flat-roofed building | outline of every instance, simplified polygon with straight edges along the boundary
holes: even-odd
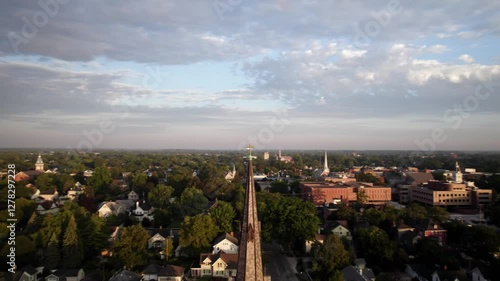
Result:
[[[433,206],[458,206],[456,207],[465,206],[463,207],[469,206],[476,207],[480,204],[488,204],[492,202],[492,190],[488,189],[477,189],[477,187],[467,187],[466,184],[458,183],[434,181],[430,181],[427,185],[415,186],[410,187],[410,197],[411,201]]]
[[[358,191],[362,189],[366,196],[367,203],[385,203],[391,200],[391,188],[389,187],[364,185],[363,183],[339,183],[317,182],[303,182],[300,186],[302,195],[304,200],[312,202],[316,205],[322,205],[326,203],[331,203],[337,200],[340,200],[346,202],[352,202],[357,200]]]

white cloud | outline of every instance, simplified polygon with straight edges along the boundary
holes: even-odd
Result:
[[[368,52],[365,50],[359,50],[345,49],[341,51],[341,57],[345,59],[360,58],[364,56]]]
[[[459,56],[460,57],[458,58],[466,63],[473,63],[474,61],[474,59],[469,55],[467,54],[463,54]]]

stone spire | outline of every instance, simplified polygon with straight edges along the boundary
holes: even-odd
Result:
[[[35,170],[38,171],[44,171],[44,163],[41,157],[41,154],[39,154],[37,160],[35,164]]]
[[[327,154],[326,150],[325,152],[324,165],[324,169],[322,173],[321,172],[321,176],[324,176],[325,177],[329,175],[330,171],[328,167]]]
[[[252,159],[257,157],[252,156],[251,151],[253,147],[249,144],[247,148],[248,152],[248,162],[247,177],[246,192],[244,210],[241,230],[240,243],[238,258],[237,274],[236,279],[238,281],[259,281],[270,280],[270,277],[264,278],[262,260],[260,228],[260,223],[258,219],[257,213],[256,194],[255,190],[252,163]]]

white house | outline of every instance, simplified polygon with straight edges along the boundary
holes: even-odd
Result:
[[[17,280],[22,281],[36,281],[38,280],[37,275],[38,274],[37,270],[30,265],[28,265],[22,269],[22,272],[20,278]],[[14,278],[15,280],[15,277]]]
[[[68,197],[72,199],[78,198],[80,195],[84,193],[84,187],[78,186],[77,188],[76,186],[72,188],[68,191]]]
[[[213,245],[213,249],[212,254],[216,254],[221,251],[223,251],[228,254],[238,253],[238,239],[227,233],[223,234],[222,234],[215,239]]]
[[[114,202],[103,202],[100,206],[98,210],[99,217],[105,217],[103,218],[113,215],[117,215],[121,214],[125,212],[125,208],[121,205]]]
[[[200,254],[200,262],[199,266],[191,267],[191,276],[197,278],[197,277],[206,276],[228,278],[228,280],[235,280],[233,279],[236,275],[237,271],[238,254],[227,254],[222,251],[218,252],[220,253],[214,254],[208,253]]]
[[[353,239],[352,238],[350,230],[343,226],[344,225],[339,224],[331,230],[331,232],[341,238],[344,237],[348,239],[349,240]]]
[[[85,276],[83,269],[59,269],[46,277],[44,281],[78,281],[82,280]]]
[[[226,173],[225,177],[225,181],[226,180],[230,182],[233,180],[234,180],[235,176],[236,176],[236,172],[234,164],[233,165],[233,170]]]
[[[83,172],[83,176],[86,177],[91,177],[93,175],[93,171],[91,170],[86,170]]]
[[[484,278],[480,270],[477,267],[475,268],[471,271],[472,279],[472,281],[486,281],[488,280]]]
[[[132,215],[136,217],[141,222],[144,218],[148,218],[150,220],[154,220],[154,214],[153,216],[154,209],[151,205],[143,200],[142,202],[136,202],[136,205],[132,212]]]
[[[54,201],[52,200],[57,200],[57,199],[59,195],[56,189],[54,188],[46,190],[40,192],[39,195],[39,197],[41,197],[45,200]]]

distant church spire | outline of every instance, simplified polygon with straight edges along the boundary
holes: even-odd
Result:
[[[458,160],[456,163],[455,170],[452,177],[453,182],[460,183],[464,182],[463,181],[463,176],[460,170],[460,165],[459,167]]]
[[[41,154],[39,154],[37,160],[35,164],[35,170],[38,171],[44,171],[44,163],[41,157]]]
[[[260,232],[261,234],[260,223],[257,214],[256,194],[254,184],[254,180],[252,164],[252,159],[257,158],[252,155],[252,146],[249,144],[247,148],[248,152],[248,156],[246,158],[248,161],[246,190],[244,210],[242,224],[238,257],[237,273],[236,280],[239,281],[259,281],[270,280],[269,276],[264,277],[262,261],[261,240]]]
[[[324,166],[323,173],[322,171],[321,176],[328,176],[330,172],[329,167],[328,169],[327,153],[325,150]]]

